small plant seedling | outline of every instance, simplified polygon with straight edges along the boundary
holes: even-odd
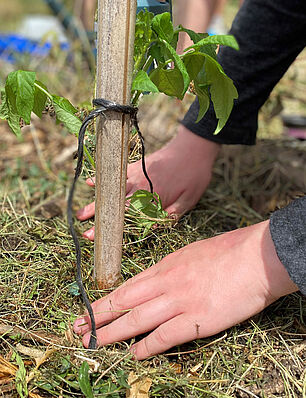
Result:
[[[203,118],[212,101],[218,123],[215,131],[216,135],[224,126],[231,112],[234,101],[238,96],[237,91],[232,81],[224,72],[216,57],[217,45],[226,45],[238,50],[238,45],[234,37],[230,35],[209,36],[205,33],[198,33],[180,26],[173,28],[170,13],[155,15],[147,11],[138,13],[135,32],[133,81],[131,87],[126,85],[129,79],[125,78],[125,87],[121,88],[121,71],[116,70],[116,81],[112,81],[112,86],[117,88],[113,91],[98,90],[101,96],[114,95],[110,100],[122,99],[122,90],[132,90],[131,104],[136,106],[142,93],[162,93],[182,100],[191,83],[199,102],[199,112],[197,116],[197,122]],[[123,224],[124,194],[123,190],[124,172],[127,162],[127,135],[128,129],[124,128],[120,137],[109,134],[110,139],[104,142],[103,170],[116,170],[114,180],[102,170],[102,157],[98,156],[96,199],[96,206],[99,210],[96,219],[96,234],[95,265],[97,280],[104,280],[100,274],[106,267],[97,264],[97,259],[111,265],[108,274],[115,278],[120,275],[121,247]],[[36,79],[35,72],[18,70],[9,74],[5,86],[1,91],[0,118],[6,120],[14,133],[19,137],[21,136],[20,123],[30,124],[32,112],[41,118],[46,105],[52,106],[58,123],[63,123],[71,133],[77,135],[82,123],[76,115],[77,109],[66,98],[51,94],[43,83]],[[143,230],[144,237],[153,225],[168,216],[163,210],[158,196],[152,192],[141,191],[135,193],[130,199],[129,217],[135,220],[138,228]],[[188,34],[193,43],[182,55],[177,54],[176,50],[180,31]],[[98,63],[98,81],[101,82],[101,70],[107,71],[104,81],[108,81],[110,65]],[[101,223],[109,213],[109,209],[113,209],[116,231],[110,226],[110,222]],[[69,202],[71,206],[75,182],[81,171],[82,165],[79,160]],[[75,243],[77,239],[73,229],[72,214],[69,210],[69,220]],[[94,169],[95,164],[88,150],[84,147],[85,153]],[[118,55],[126,56],[128,45],[118,51]],[[102,152],[102,140],[97,140],[98,153]],[[109,243],[110,238],[119,249],[114,251]],[[103,208],[101,199],[103,195],[108,199],[112,198],[112,202],[105,200]],[[96,250],[98,246],[107,248],[107,253]],[[107,47],[107,42],[103,42],[106,53],[114,49]],[[118,122],[114,130],[109,126],[111,132],[115,134],[119,126]],[[102,234],[107,243],[100,245]],[[108,280],[105,286],[109,286],[113,281]],[[101,52],[99,47],[97,56],[101,58]],[[86,119],[81,138],[87,125]],[[116,273],[113,266],[116,261]],[[131,65],[129,55],[129,68]],[[116,36],[116,30],[112,33]],[[106,25],[101,23],[102,28]]]
[[[194,91],[198,98],[200,107],[197,121],[201,120],[207,110],[211,99],[218,119],[218,123],[215,133],[216,134],[223,128],[232,110],[233,102],[238,96],[237,91],[232,81],[224,72],[216,57],[216,50],[218,45],[225,45],[230,46],[238,50],[238,45],[234,37],[230,35],[221,35],[209,36],[205,33],[198,33],[180,26],[174,29],[169,12],[161,14],[155,16],[147,11],[140,11],[137,16],[135,34],[134,61],[134,70],[132,88],[133,97],[132,104],[136,105],[142,93],[154,93],[161,92],[182,100],[192,81]],[[71,104],[68,99],[50,93],[45,84],[36,79],[36,73],[32,71],[17,70],[9,74],[6,80],[5,87],[1,88],[0,119],[6,120],[13,133],[21,137],[21,124],[30,124],[32,112],[41,118],[46,106],[53,106],[57,123],[63,123],[69,132],[77,135],[81,125],[80,119],[76,116],[77,108]],[[187,32],[194,44],[187,48],[183,55],[177,55],[176,50],[179,32]],[[95,163],[87,151],[87,154],[93,167]],[[157,66],[148,73],[152,65]]]
[[[216,135],[224,126],[232,110],[233,102],[238,96],[237,91],[232,81],[224,72],[216,57],[216,50],[218,45],[226,45],[238,49],[238,45],[234,37],[230,35],[223,35],[209,36],[205,33],[198,33],[180,26],[174,29],[169,12],[155,15],[147,11],[142,11],[137,14],[135,33],[134,56],[134,68],[132,88],[132,105],[137,105],[142,93],[162,93],[182,100],[191,83],[199,101],[199,111],[197,122],[203,118],[209,106],[211,100],[213,104],[218,122],[215,132]],[[69,132],[78,136],[78,132],[81,126],[81,121],[76,115],[78,110],[68,99],[50,93],[45,84],[36,79],[36,73],[32,71],[17,70],[8,75],[5,85],[1,90],[0,119],[6,120],[11,130],[17,137],[21,137],[21,130],[20,126],[30,124],[32,112],[41,118],[46,107],[54,109],[57,123],[63,123]],[[138,226],[143,225],[145,235],[154,223],[148,214],[148,205],[157,218],[165,218],[158,196],[151,197],[149,192],[143,191],[132,196],[130,214],[134,216],[138,213]],[[193,45],[187,48],[182,56],[176,53],[179,32],[186,32],[193,41]],[[95,163],[88,149],[84,146],[85,155],[94,169]],[[133,210],[134,200],[137,205]]]

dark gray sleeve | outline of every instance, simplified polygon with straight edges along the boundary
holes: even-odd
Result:
[[[270,219],[270,231],[279,259],[286,268],[292,280],[299,288],[302,293],[306,296],[306,196],[294,201],[286,207],[273,213]]]
[[[218,56],[218,60],[228,76],[232,78],[238,91],[239,97],[235,102],[231,115],[226,125],[218,135],[213,135],[217,122],[212,105],[200,123],[196,123],[199,107],[197,100],[193,103],[182,122],[183,125],[196,134],[222,144],[244,144],[251,145],[255,143],[256,138],[258,111],[268,97],[272,89],[283,75],[299,53],[306,46],[306,0],[245,0],[233,23],[230,33],[234,35],[240,46],[239,52],[226,46],[221,48]]]

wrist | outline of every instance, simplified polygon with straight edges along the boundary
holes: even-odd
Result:
[[[182,125],[179,125],[177,136],[175,138],[177,144],[184,151],[189,150],[192,157],[196,157],[201,160],[205,160],[205,166],[207,166],[207,161],[212,166],[219,153],[221,148],[221,144],[208,140],[202,137],[197,135]]]

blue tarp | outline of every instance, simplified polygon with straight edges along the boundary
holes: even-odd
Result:
[[[0,57],[5,60],[13,63],[16,59],[16,55],[28,54],[39,57],[43,57],[48,55],[52,46],[51,42],[40,43],[36,41],[31,40],[16,34],[0,34]],[[68,50],[69,46],[68,42],[60,45],[63,50]]]
[[[17,34],[8,34],[0,33],[0,58],[13,63],[15,62],[18,55],[28,54],[32,56],[39,57],[44,57],[48,55],[52,46],[51,42],[46,42],[42,43],[32,40]],[[141,10],[145,9],[156,14],[168,11],[170,11],[170,5],[168,2],[162,3],[157,0],[137,0],[137,13]],[[69,50],[69,43],[63,43],[60,47],[64,50]]]

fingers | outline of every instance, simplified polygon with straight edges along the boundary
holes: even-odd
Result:
[[[87,205],[83,208],[77,211],[77,218],[82,221],[86,220],[94,216],[95,214],[95,202],[93,202],[88,205]]]
[[[92,240],[90,241],[94,241],[95,231],[95,227],[93,227],[91,228],[85,232],[84,232],[82,236],[87,239]]]
[[[165,211],[167,211],[169,215],[176,215],[179,217],[181,216],[193,207],[192,203],[187,193],[183,192],[175,201],[167,207],[166,207]]]
[[[87,179],[86,180],[86,184],[93,187],[94,185],[95,187],[95,177],[91,177]]]
[[[175,303],[169,303],[169,298],[163,294],[162,295],[133,308],[131,311],[102,328],[97,331],[97,340],[99,346],[105,345],[130,338],[149,331],[157,327],[177,315],[177,309]],[[90,331],[83,336],[83,343],[85,347],[88,347],[90,336]]]
[[[159,296],[162,294],[161,285],[160,281],[155,277],[157,270],[153,267],[148,269],[127,281],[119,288],[110,294],[98,300],[91,305],[94,313],[97,328],[102,326],[111,321],[120,317],[128,312],[133,308]],[[78,334],[83,334],[88,332],[91,328],[89,317],[87,315],[79,318],[74,322],[74,331]]]
[[[162,324],[146,337],[131,347],[131,350],[137,360],[141,360],[165,351],[174,346],[179,345],[197,338],[199,338],[200,327],[196,321],[191,321],[184,314],[180,314]]]

